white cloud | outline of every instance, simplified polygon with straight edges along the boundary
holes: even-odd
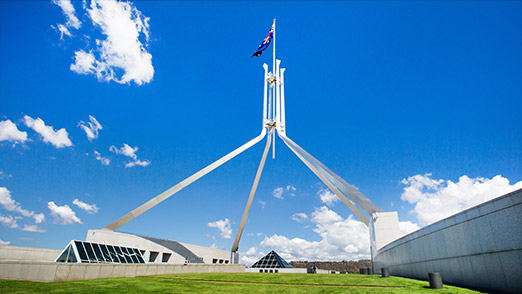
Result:
[[[291,196],[295,196],[295,193],[296,189],[295,187],[291,185],[287,185],[286,187],[277,187],[273,190],[272,195],[276,198],[280,199],[284,199],[284,196],[285,192],[289,192],[288,194]]]
[[[0,223],[7,227],[15,229],[19,229],[24,231],[35,232],[45,232],[45,230],[41,229],[35,225],[25,225],[21,228],[18,223],[17,221],[18,217],[13,218],[12,216],[6,216],[0,215]]]
[[[0,170],[0,180],[7,178],[11,178],[12,176],[11,174],[7,174],[4,172]]]
[[[46,126],[43,120],[39,118],[34,119],[26,115],[25,114],[24,119],[26,125],[31,128],[42,136],[44,142],[50,143],[56,147],[56,148],[60,148],[69,146],[73,145],[68,136],[68,134],[64,127],[55,132],[52,126]]]
[[[399,225],[401,236],[403,236],[413,232],[419,229],[421,228],[416,224],[409,221],[403,221],[405,222],[399,221]]]
[[[98,132],[103,129],[101,125],[96,119],[94,116],[90,115],[89,114],[89,118],[90,122],[84,123],[86,122],[80,121],[78,125],[80,128],[84,130],[89,140],[92,140],[98,138]]]
[[[137,160],[133,162],[129,162],[125,164],[126,169],[127,168],[132,167],[137,165],[140,166],[145,167],[149,165],[150,165],[150,161],[146,160],[142,161],[143,160]]]
[[[124,146],[118,149],[115,145],[110,146],[110,151],[115,152],[113,153],[124,155],[129,157],[135,160],[137,159],[137,155],[135,154],[138,150],[138,147],[131,147],[128,145],[124,143],[123,145]]]
[[[258,201],[262,208],[266,208],[265,207],[267,203],[267,202],[260,200],[258,200]]]
[[[338,260],[342,259],[347,260],[360,259],[369,257],[369,249],[370,245],[368,228],[360,221],[353,219],[352,215],[345,219],[325,206],[316,209],[312,214],[311,220],[315,225],[313,231],[321,237],[321,241],[309,241],[298,237],[290,238],[276,234],[270,237],[266,237],[259,245],[270,248],[277,252],[288,261],[293,260]]]
[[[63,12],[66,17],[67,21],[66,26],[68,27],[72,27],[76,29],[80,29],[81,23],[77,17],[75,13],[75,9],[70,0],[54,0],[51,2],[61,7]]]
[[[19,228],[19,226],[16,219],[11,216],[6,216],[0,215],[0,223],[1,223],[5,226],[9,227],[10,228]]]
[[[94,149],[94,153],[96,160],[99,160],[100,161],[102,165],[109,165],[110,163],[110,159],[106,158],[107,157],[102,157],[100,153],[95,150]]]
[[[27,139],[27,133],[22,131],[19,131],[17,127],[14,123],[9,120],[4,120],[6,121],[0,121],[0,141],[10,141],[16,143],[21,142],[25,142]]]
[[[212,227],[217,228],[220,232],[221,236],[225,239],[230,239],[231,237],[232,231],[229,219],[227,218],[223,219],[225,220],[219,220],[215,222],[210,222],[206,225],[209,227]]]
[[[304,222],[308,220],[308,218],[307,214],[303,213],[296,213],[292,215],[291,218],[293,220],[300,223]]]
[[[437,179],[432,179],[430,174],[416,175],[403,180],[400,182],[406,186],[402,194],[401,199],[415,205],[414,209],[409,212],[415,215],[422,226],[438,221],[461,211],[518,189],[522,188],[522,181],[518,182],[513,185],[509,185],[509,180],[499,175],[489,179],[480,177],[474,178],[470,178],[465,175],[460,177],[458,182],[455,183],[449,180]]]
[[[42,223],[45,219],[44,213],[37,214],[33,211],[30,211],[22,208],[20,204],[11,198],[11,193],[8,189],[4,187],[0,187],[0,203],[6,210],[11,211],[17,212],[26,217],[30,217],[34,219],[36,223]]]
[[[325,188],[318,191],[317,194],[320,198],[321,201],[325,204],[330,207],[334,206],[335,202],[339,201],[339,198],[327,188]]]
[[[84,210],[90,214],[94,214],[97,213],[99,209],[98,208],[95,204],[88,204],[80,200],[76,199],[74,199],[73,202],[75,205]]]
[[[82,223],[80,219],[76,216],[75,212],[67,205],[62,206],[58,206],[52,201],[48,203],[48,207],[51,212],[51,214],[55,220],[55,223],[66,225],[67,224]]]
[[[282,199],[284,199],[283,195],[284,191],[284,188],[282,187],[277,187],[273,190],[272,194],[275,198]]]
[[[34,232],[38,232],[41,233],[45,232],[45,230],[38,227],[39,226],[33,225],[24,225],[24,227],[20,229],[24,231]]]
[[[147,50],[149,39],[149,18],[144,16],[133,4],[129,2],[110,0],[92,0],[89,7],[83,7],[91,21],[94,28],[100,30],[105,39],[94,39],[93,43],[87,51],[79,50],[75,51],[75,59],[69,69],[80,74],[93,74],[101,81],[113,81],[123,84],[129,84],[133,82],[138,85],[151,82],[154,74],[154,68],[152,64],[152,56]],[[58,24],[58,29],[62,35],[72,36],[69,29],[75,22],[71,20],[64,26]],[[68,1],[61,6],[67,16],[74,16],[74,8]],[[91,36],[83,36],[88,40]],[[69,9],[65,10],[64,6]]]
[[[95,58],[91,51],[87,52],[80,50],[75,52],[75,62],[70,66],[70,70],[79,74],[91,74],[95,72]]]
[[[260,259],[263,256],[262,253],[258,253],[257,250],[258,250],[257,247],[252,247],[245,252],[241,252],[239,253],[240,257],[240,263],[245,264],[248,266],[252,265],[254,263]]]
[[[0,239],[0,246],[7,246],[11,244],[11,242],[9,241],[4,241]]]
[[[125,166],[127,168],[132,167],[137,165],[140,166],[144,167],[150,165],[150,161],[146,160],[142,161],[143,160],[138,160],[137,155],[135,154],[138,150],[138,147],[131,147],[123,142],[123,146],[121,148],[117,148],[115,145],[110,146],[109,150],[117,154],[123,155],[131,158],[135,161],[126,163]]]

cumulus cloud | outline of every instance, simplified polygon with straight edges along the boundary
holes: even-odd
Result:
[[[7,246],[11,244],[11,242],[9,241],[4,241],[0,239],[0,246]]]
[[[74,199],[73,202],[75,205],[84,210],[90,214],[94,214],[97,213],[99,209],[98,208],[95,204],[88,204],[80,200],[76,199]]]
[[[264,254],[260,253],[257,252],[258,248],[256,247],[252,247],[245,252],[241,252],[239,253],[240,257],[240,263],[244,264],[248,266],[252,265],[254,263],[261,258]]]
[[[291,218],[293,220],[300,223],[304,222],[308,220],[308,215],[304,213],[296,213],[292,215]]]
[[[51,216],[53,216],[55,223],[62,224],[64,225],[78,223],[82,224],[81,220],[77,217],[74,211],[67,205],[62,206],[58,206],[52,201],[48,203],[48,207],[51,212]]]
[[[9,120],[4,120],[6,121],[0,121],[0,141],[8,141],[12,142],[17,143],[21,142],[22,143],[26,141],[27,139],[27,133],[22,131],[19,131],[17,127],[13,122]]]
[[[137,160],[133,162],[129,162],[125,164],[126,169],[127,168],[132,167],[137,165],[140,166],[145,167],[149,165],[150,165],[150,161],[146,160],[142,161],[143,160]]]
[[[75,52],[75,58],[74,56],[75,62],[70,66],[70,70],[79,74],[91,74],[95,72],[95,63],[96,61],[94,56],[91,51],[87,52],[80,50]]]
[[[113,81],[123,84],[133,83],[140,85],[151,82],[154,74],[154,68],[152,64],[152,56],[147,50],[149,42],[149,18],[143,15],[131,2],[111,0],[92,0],[89,6],[84,4],[85,16],[89,18],[94,28],[100,31],[103,38],[97,39],[87,35],[83,35],[84,40],[93,40],[86,50],[79,49],[75,52],[74,61],[70,67],[71,71],[81,74],[92,74],[102,81],[108,82]],[[63,25],[58,25],[57,29],[63,39],[63,35],[72,36],[70,28],[79,29],[81,24],[75,14],[75,10],[70,1],[55,1],[62,9],[67,18],[67,23]]]
[[[331,207],[335,205],[335,202],[339,201],[339,198],[327,188],[325,188],[318,191],[317,194],[320,198],[321,202],[322,202],[328,206]]]
[[[402,180],[401,183],[405,186],[402,194],[401,199],[415,205],[414,209],[409,212],[415,215],[422,226],[438,221],[461,211],[518,189],[522,189],[522,181],[510,186],[509,180],[499,175],[489,179],[480,177],[474,178],[470,178],[466,175],[460,177],[458,182],[455,183],[449,180],[433,179],[429,173],[424,175],[416,175]]]
[[[9,178],[13,176],[9,174],[7,174],[1,170],[0,171],[0,180],[7,178]]]
[[[76,29],[80,29],[81,23],[77,17],[76,14],[75,9],[70,0],[54,0],[51,2],[61,7],[62,11],[65,16],[67,20],[66,25],[68,27],[72,27]]]
[[[280,199],[284,199],[284,194],[288,194],[291,196],[295,196],[295,193],[296,189],[295,187],[291,185],[287,185],[286,187],[277,187],[273,190],[272,195],[276,198]]]
[[[84,123],[86,122],[80,121],[78,125],[82,130],[84,130],[89,140],[92,140],[98,138],[98,132],[103,129],[101,125],[96,119],[94,116],[90,115],[89,114],[89,118],[90,122]]]
[[[217,228],[220,232],[221,236],[225,239],[230,239],[232,234],[232,231],[230,222],[228,218],[223,219],[225,220],[219,220],[215,222],[210,222],[206,225],[209,227],[212,227]]]
[[[360,221],[353,219],[352,215],[345,219],[324,205],[323,207],[316,208],[311,217],[310,221],[316,225],[312,230],[321,237],[321,241],[309,241],[298,237],[290,238],[280,235],[275,234],[270,237],[266,237],[260,244],[261,246],[271,248],[276,251],[284,258],[288,260],[337,260],[342,259],[347,260],[368,258],[370,245],[368,228]]]
[[[399,227],[401,235],[402,236],[406,235],[420,229],[420,227],[416,224],[409,221],[399,221]]]
[[[59,131],[54,131],[53,127],[45,125],[44,121],[40,118],[33,119],[25,114],[24,119],[26,125],[31,128],[42,136],[44,142],[49,143],[53,145],[57,148],[61,148],[71,146],[73,145],[71,141],[68,136],[68,132],[64,128],[57,130]]]
[[[35,225],[27,225],[27,224],[22,227],[18,224],[16,216],[14,219],[11,215],[7,216],[0,215],[0,223],[5,226],[10,228],[24,230],[22,231],[37,232],[44,232],[46,231],[42,229]]]
[[[100,153],[95,150],[94,149],[94,153],[96,160],[99,160],[100,161],[102,165],[109,165],[110,163],[110,159],[106,158],[107,157],[102,157]]]
[[[125,164],[125,167],[129,168],[130,167],[136,166],[136,165],[145,167],[146,166],[150,165],[150,161],[146,160],[145,161],[139,160],[138,159],[136,154],[134,154],[138,151],[138,147],[131,147],[123,142],[123,146],[121,148],[117,148],[115,145],[110,146],[109,150],[117,154],[123,155],[132,158],[134,161]]]
[[[9,215],[10,216],[6,216],[0,215],[0,223],[1,223],[5,226],[11,228],[19,228],[19,226],[16,219]]]
[[[283,195],[284,191],[284,188],[282,187],[278,187],[273,190],[272,195],[276,198],[280,199],[284,199]]]
[[[110,146],[110,151],[115,152],[113,153],[124,155],[131,158],[135,160],[137,159],[137,155],[135,153],[137,152],[138,148],[139,147],[131,147],[128,145],[124,143],[123,146],[124,147],[118,148],[115,146],[114,145]]]
[[[33,211],[30,211],[22,208],[20,204],[13,199],[12,198],[11,193],[8,189],[4,187],[0,187],[0,205],[5,209],[9,211],[17,212],[26,217],[30,217],[34,219],[36,223],[42,223],[45,219],[44,213],[37,214]]]

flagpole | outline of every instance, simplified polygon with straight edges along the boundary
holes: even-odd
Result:
[[[275,81],[274,86],[277,87],[278,78],[279,78],[276,74],[276,20],[274,17],[273,24],[274,29],[273,34],[273,71],[272,71],[275,77]],[[275,159],[275,130],[272,135],[273,135],[273,139],[272,141],[273,147],[273,151],[272,158]],[[274,92],[275,89],[272,90],[273,94],[272,96],[274,100],[273,99],[273,103],[274,111],[276,102],[274,98],[276,98],[275,91]],[[276,115],[275,111],[273,112],[274,122],[276,119]]]

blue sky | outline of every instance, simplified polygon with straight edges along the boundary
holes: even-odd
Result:
[[[405,232],[522,186],[522,41],[522,2],[445,2],[274,2],[226,2],[154,1],[85,3],[79,2],[9,1],[0,3],[0,241],[4,244],[62,249],[70,239],[84,239],[87,230],[101,228],[259,134],[261,124],[263,84],[263,62],[271,63],[271,46],[259,59],[250,57],[269,30],[273,18],[277,18],[277,56],[285,69],[287,135],[384,209],[397,210]],[[240,245],[246,263],[273,249],[288,259],[355,259],[368,257],[368,232],[341,202],[334,200],[321,182],[277,139],[275,160],[268,159]],[[120,231],[227,249],[231,247],[264,146],[262,142],[120,229]]]

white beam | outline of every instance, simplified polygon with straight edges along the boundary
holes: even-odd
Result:
[[[320,178],[322,182],[326,184],[334,194],[338,196],[348,207],[365,225],[369,226],[369,219],[342,193],[339,190],[324,174],[321,170],[317,169],[315,165],[300,152],[301,151],[296,149],[293,147],[298,147],[302,150],[299,146],[292,141],[284,134],[278,132],[279,137],[283,140],[286,145],[297,155],[313,173]]]
[[[174,186],[148,201],[140,206],[104,228],[103,230],[115,231],[122,226],[137,217],[181,190],[205,175],[223,164],[256,144],[266,135],[266,128],[263,128],[261,134],[233,151],[182,181]]]
[[[231,252],[237,252],[239,243],[249,212],[254,196],[256,192],[257,188],[264,166],[270,148],[271,138],[270,133],[267,137],[267,142],[263,153],[262,158],[255,177],[244,212],[242,218],[240,225],[238,229],[234,243]]]

